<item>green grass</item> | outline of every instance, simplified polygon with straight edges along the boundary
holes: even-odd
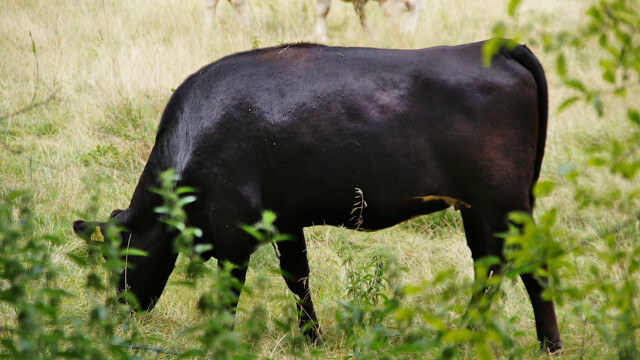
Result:
[[[112,209],[126,207],[154,141],[155,129],[166,101],[183,79],[200,67],[232,52],[251,49],[253,45],[270,46],[287,42],[314,41],[314,4],[312,0],[246,1],[250,27],[239,26],[228,3],[221,0],[214,28],[204,29],[203,0],[10,1],[0,0],[0,191],[0,198],[17,189],[31,189],[37,232],[60,235],[64,242],[49,247],[51,259],[62,270],[58,285],[77,296],[63,301],[65,314],[85,316],[101,295],[84,290],[84,279],[90,271],[71,262],[65,254],[87,255],[86,244],[71,233],[71,221],[87,215],[105,220]],[[337,301],[347,298],[348,274],[377,253],[388,259],[388,271],[394,283],[420,285],[421,292],[404,300],[405,304],[425,307],[454,327],[461,318],[454,310],[465,306],[471,291],[461,291],[448,298],[446,290],[451,284],[461,286],[473,278],[473,266],[458,212],[452,210],[415,219],[384,231],[362,234],[338,228],[318,227],[306,229],[313,299],[327,340],[324,346],[316,348],[301,344],[297,328],[284,329],[276,323],[291,324],[294,317],[294,298],[277,272],[278,263],[270,246],[262,247],[252,256],[247,284],[257,296],[241,295],[238,318],[240,333],[254,309],[263,311],[264,328],[256,343],[259,357],[276,358],[294,357],[292,349],[300,346],[304,355],[317,358],[339,358],[352,353],[334,316],[343,309]],[[555,110],[570,94],[553,70],[554,59],[534,43],[529,45],[547,68],[551,107],[546,155],[541,178],[557,182],[555,192],[539,200],[536,215],[557,208],[558,218],[553,231],[568,238],[591,239],[584,254],[571,254],[566,261],[573,266],[559,270],[562,281],[577,286],[597,278],[588,271],[594,265],[613,279],[625,273],[619,266],[606,264],[596,250],[606,249],[606,241],[596,236],[601,229],[633,218],[639,200],[625,200],[635,187],[600,168],[586,168],[585,145],[606,142],[623,137],[629,130],[624,109],[640,97],[636,86],[625,100],[605,96],[608,107],[604,117],[599,119],[589,106],[576,105],[558,114]],[[374,36],[369,38],[361,29],[351,5],[335,0],[327,21],[330,45],[417,48],[473,42],[491,37],[494,23],[506,18],[506,1],[426,0],[416,32],[404,35],[385,22],[376,3],[367,5]],[[203,289],[211,288],[212,279],[202,279],[197,289],[182,287],[186,260],[181,258],[155,311],[135,319],[143,338],[162,338],[164,348],[178,350],[197,344],[185,330],[202,320],[196,304]],[[595,328],[575,311],[576,302],[567,301],[556,308],[565,349],[557,358],[608,358],[617,351],[606,344]],[[532,309],[521,282],[508,281],[502,288],[503,294],[496,305],[499,324],[522,333],[517,339],[519,346],[528,349],[523,358],[539,358]],[[518,21],[536,24],[528,34],[533,38],[537,31],[578,27],[588,6],[581,0],[541,0],[524,2]],[[588,45],[568,57],[573,72],[591,84],[603,84],[599,69],[591,61],[600,49]],[[593,189],[602,199],[608,199],[606,209],[580,206],[575,196],[576,185]],[[559,170],[569,164],[584,174],[575,185],[560,175]],[[585,293],[585,303],[596,308],[607,294]],[[639,241],[637,225],[635,232],[618,234],[617,242]],[[0,309],[0,324],[13,325],[13,312]],[[434,278],[443,271],[451,271],[449,281],[433,285]],[[457,355],[462,358],[474,358],[474,351],[463,347]],[[436,355],[428,351],[408,357],[430,358]],[[53,100],[28,108],[55,93]],[[493,349],[495,357],[507,356],[497,347]],[[139,352],[142,357],[151,357],[152,353]],[[213,261],[206,265],[217,271]],[[618,187],[620,193],[607,192]]]

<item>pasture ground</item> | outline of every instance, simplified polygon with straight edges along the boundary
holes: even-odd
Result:
[[[64,236],[65,244],[49,248],[63,275],[57,279],[60,286],[77,295],[64,303],[69,315],[86,313],[95,299],[87,294],[83,281],[87,271],[66,258],[68,253],[83,254],[87,245],[71,233],[71,221],[93,212],[105,220],[112,209],[126,207],[151,148],[161,113],[174,88],[201,66],[238,51],[292,42],[313,41],[315,13],[313,0],[246,1],[250,27],[240,26],[227,2],[220,2],[214,28],[204,30],[203,0],[106,0],[74,1],[0,0],[0,199],[11,190],[28,188],[33,192],[38,231]],[[351,354],[335,323],[335,314],[342,309],[337,301],[347,297],[348,278],[376,254],[385,259],[394,284],[413,284],[427,287],[437,274],[449,269],[452,283],[463,283],[473,277],[473,266],[458,212],[452,210],[416,219],[382,231],[364,234],[333,227],[318,227],[306,229],[313,299],[326,337],[325,347],[304,349],[302,353],[314,358],[340,358]],[[599,119],[590,107],[578,105],[558,114],[555,110],[570,94],[552,70],[554,60],[535,43],[528,44],[548,69],[550,112],[547,148],[541,179],[557,181],[556,191],[538,201],[536,214],[555,208],[559,216],[554,227],[568,236],[584,238],[630,217],[629,203],[621,201],[631,189],[618,178],[604,171],[586,169],[584,146],[623,136],[628,129],[623,100],[610,98],[605,116]],[[416,48],[473,42],[491,37],[494,24],[507,17],[506,1],[426,0],[415,34],[402,33],[385,21],[375,1],[367,6],[374,37],[364,34],[350,5],[335,0],[328,18],[329,45]],[[254,291],[254,296],[241,295],[238,324],[257,306],[264,310],[265,327],[256,344],[257,355],[266,358],[293,357],[290,350],[297,340],[296,329],[284,330],[277,325],[294,317],[294,298],[276,271],[278,264],[272,249],[265,245],[252,256],[247,283]],[[199,291],[181,286],[185,263],[181,258],[156,309],[136,320],[143,337],[162,339],[167,349],[184,349],[195,341],[183,332],[201,319],[196,307]],[[524,43],[541,29],[570,29],[582,23],[588,2],[581,0],[541,0],[524,2],[516,21],[534,24],[525,34]],[[568,302],[556,307],[565,349],[557,358],[607,358],[614,353]],[[496,320],[522,332],[518,346],[532,349],[523,358],[548,357],[538,353],[532,309],[525,289],[520,281],[507,283],[496,306],[503,318]],[[604,197],[614,185],[623,188],[604,213],[579,207],[574,197],[574,186],[559,174],[568,164],[588,174],[579,185],[597,189]],[[616,267],[608,266],[592,252],[569,259],[575,266],[563,273],[563,282],[582,283],[594,264],[616,276]],[[583,48],[566,60],[574,72],[587,82],[602,82],[599,71],[591,61],[595,49]],[[455,324],[460,315],[447,309],[466,306],[468,291],[451,298],[444,296],[434,303],[424,303],[448,323]],[[0,311],[0,324],[11,324],[11,311]],[[604,241],[592,235],[592,248],[605,247]],[[601,299],[587,294],[584,298],[596,305]],[[507,356],[496,347],[494,355],[499,358]],[[474,358],[473,352],[462,351],[462,357]],[[429,353],[411,355],[417,358],[431,358]],[[420,305],[421,296],[406,300]],[[210,286],[206,279],[199,288]],[[206,265],[216,269],[214,260]],[[425,296],[422,301],[439,299]]]

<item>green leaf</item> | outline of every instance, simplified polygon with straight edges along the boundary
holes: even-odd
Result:
[[[63,289],[48,289],[46,288],[41,290],[42,294],[53,297],[75,297],[76,295]]]
[[[272,211],[268,210],[264,210],[262,214],[262,222],[267,225],[272,225],[275,221],[277,217],[275,213]]]
[[[417,285],[408,284],[403,286],[402,290],[404,295],[410,296],[419,294],[422,290],[422,287],[421,287]]]
[[[515,14],[516,10],[519,5],[521,1],[522,0],[510,0],[509,4],[508,5],[508,12],[509,16],[513,17]]]
[[[617,59],[621,58],[622,53],[621,51],[623,50],[620,50],[612,45],[611,45],[606,48],[606,49],[613,57]]]
[[[630,39],[631,39],[630,35],[625,32],[617,30],[617,31],[614,32],[617,39],[624,45],[629,45],[631,41]]]
[[[203,236],[203,233],[201,229],[197,228],[191,228],[193,229],[193,233],[195,237],[200,238]]]
[[[497,37],[491,39],[487,41],[483,44],[482,53],[482,62],[484,67],[490,67],[492,58],[501,48],[503,43],[503,39]],[[500,34],[496,34],[496,32],[500,33],[500,32],[504,33],[504,29],[501,31],[495,29],[500,29],[500,25],[496,25],[494,29],[494,34],[500,36]],[[501,25],[504,27],[504,24]]]
[[[610,83],[615,83],[615,75],[613,71],[608,69],[603,72],[602,76],[604,80]]]
[[[192,203],[196,201],[196,196],[190,195],[191,196],[186,196],[179,199],[177,203],[178,206],[181,207],[190,203]]]
[[[528,223],[532,223],[532,220],[531,215],[524,212],[515,211],[508,214],[508,220],[513,223],[516,224],[523,225]]]
[[[640,56],[639,58],[633,59],[630,60],[630,67],[634,69],[636,72],[640,74]]]
[[[599,38],[599,43],[601,47],[606,48],[608,45],[608,40],[606,34],[601,34]]]
[[[491,352],[489,349],[487,342],[477,342],[475,343],[476,347],[476,358],[480,360],[491,360],[493,357]]]
[[[118,298],[120,300],[125,301],[133,308],[139,308],[139,304],[137,299],[133,293],[129,291],[124,291],[119,293]]]
[[[124,261],[113,259],[111,259],[104,262],[103,266],[108,269],[121,269],[125,266],[125,262]]]
[[[168,207],[164,206],[159,206],[161,207],[156,207],[154,210],[154,212],[161,214],[168,214],[170,213],[170,209]]]
[[[628,119],[633,123],[636,125],[640,126],[640,115],[638,111],[634,109],[629,109],[628,112]]]
[[[550,194],[555,187],[555,183],[553,181],[547,180],[545,181],[540,181],[536,184],[533,192],[536,197],[541,197]]]
[[[262,233],[258,230],[252,226],[244,224],[241,224],[240,226],[242,230],[243,230],[248,233],[257,240],[261,242],[264,241],[264,237]]]
[[[147,256],[147,252],[139,249],[131,248],[120,249],[120,256]]]
[[[600,11],[595,7],[597,6],[592,6],[587,10],[586,14],[592,17],[593,18],[592,21],[601,21],[602,19],[602,15]]]
[[[597,113],[598,117],[602,117],[603,115],[603,103],[599,95],[595,95],[595,97],[593,101],[593,105]]]
[[[186,193],[193,193],[198,191],[195,188],[187,186],[179,186],[175,191],[175,193],[180,195]]]
[[[470,330],[464,327],[457,329],[452,329],[445,333],[442,339],[443,343],[448,344],[459,344],[471,341],[474,337],[474,333]]]
[[[177,358],[179,360],[179,359],[198,358],[205,358],[207,354],[205,350],[197,349],[191,349],[181,353]]]
[[[572,181],[576,179],[578,177],[578,173],[575,168],[572,164],[562,164],[558,166],[558,174],[562,177],[566,178],[568,181]]]
[[[500,264],[501,262],[500,258],[496,256],[487,256],[482,258],[475,261],[474,263],[474,267],[478,267],[489,268],[492,266]],[[512,214],[515,214],[513,213],[509,214],[510,218]]]
[[[617,66],[617,62],[615,62],[612,60],[606,59],[602,59],[599,63],[600,67],[604,70],[609,70],[613,72],[614,72]]]
[[[199,244],[194,246],[194,250],[197,254],[201,254],[214,248],[213,247],[211,244]]]
[[[271,238],[271,241],[276,243],[284,241],[288,241],[292,240],[291,236],[287,234],[277,234]]]
[[[579,97],[578,96],[574,96],[564,100],[559,106],[557,110],[558,114],[559,113],[574,103],[579,100]]]
[[[569,79],[571,80],[566,80],[565,79],[564,84],[572,88],[581,92],[585,93],[587,92],[586,88],[582,82],[580,80],[576,79]]]
[[[557,70],[559,76],[564,78],[566,75],[566,61],[564,55],[565,54],[560,54],[556,59],[556,72]]]
[[[593,156],[588,160],[587,165],[590,166],[598,167],[599,166],[605,166],[607,163],[606,159],[603,158],[598,156]]]
[[[615,89],[613,93],[615,96],[626,97],[627,93],[627,91],[626,87],[622,86]]]
[[[86,262],[85,257],[70,253],[66,255],[74,262],[78,265],[82,267],[86,266],[87,264],[87,260]]]

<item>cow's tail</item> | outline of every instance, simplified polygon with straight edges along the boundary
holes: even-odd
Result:
[[[508,53],[517,61],[531,73],[537,85],[538,109],[538,126],[537,143],[535,165],[534,174],[530,191],[530,205],[533,210],[535,200],[533,193],[533,189],[539,177],[543,158],[546,140],[548,117],[548,90],[546,78],[543,68],[533,53],[525,45],[518,45]]]

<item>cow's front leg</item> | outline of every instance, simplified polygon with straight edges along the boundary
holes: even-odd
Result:
[[[368,23],[366,13],[366,5],[368,0],[354,0],[353,3],[354,8],[359,18],[361,24],[363,28],[368,35],[371,35],[371,31],[369,26]]]
[[[246,265],[234,264],[232,265],[235,266],[231,269],[230,274],[236,283],[230,285],[227,301],[226,308],[235,316],[237,309],[238,301],[240,296],[241,290],[244,284],[246,277],[247,269]],[[224,267],[225,267],[224,262],[220,261],[218,263],[220,271],[223,271]]]
[[[219,0],[205,0],[205,22],[204,22],[206,30],[210,30],[213,26],[214,21],[216,12],[216,10]]]
[[[222,273],[228,263],[232,266],[229,273],[232,279],[228,279],[220,278],[218,281],[224,282],[217,287],[222,292],[219,296],[223,302],[223,307],[235,315],[241,291],[244,285],[247,271],[252,250],[255,245],[250,235],[239,228],[231,225],[237,220],[227,218],[220,216],[218,226],[213,227],[213,252],[218,260],[219,272],[222,277],[228,275]]]
[[[300,328],[308,339],[314,343],[321,339],[321,334],[310,293],[309,286],[309,268],[306,250],[306,245],[302,228],[286,233],[291,236],[290,240],[279,242],[274,245],[280,264],[283,277],[287,285],[297,298],[298,319]]]
[[[327,38],[326,19],[331,7],[331,0],[316,0],[316,33],[318,37],[319,37],[321,41],[326,42]]]

